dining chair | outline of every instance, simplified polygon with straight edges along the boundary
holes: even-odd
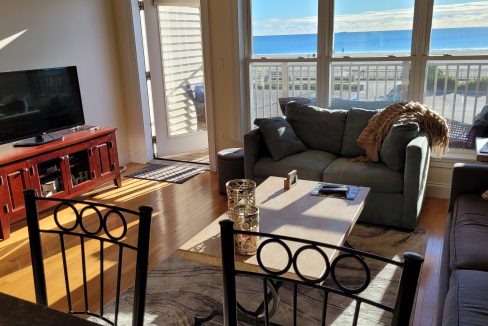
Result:
[[[325,325],[331,294],[342,297],[355,303],[352,319],[352,326],[357,324],[361,309],[366,305],[373,306],[390,315],[392,325],[408,325],[413,307],[420,270],[424,259],[421,255],[407,252],[403,254],[403,261],[394,260],[348,247],[341,247],[293,237],[238,230],[234,230],[234,222],[230,220],[220,220],[224,302],[223,306],[224,326],[235,326],[238,322],[238,317],[247,316],[246,322],[249,322],[249,317],[257,324],[271,325],[270,320],[280,304],[279,291],[286,285],[290,288],[291,306],[289,325],[301,325],[299,307],[299,288],[303,294],[312,289],[318,290],[321,294],[320,317],[321,321],[320,325]],[[382,301],[378,302],[364,297],[364,292],[372,282],[372,273],[369,267],[372,261],[395,266],[401,270],[398,287],[393,304],[387,304]],[[235,252],[235,235],[246,237],[259,236],[259,242],[256,255],[258,268],[236,269]],[[236,294],[236,276],[258,278],[253,284],[258,284],[262,304],[254,311],[249,311],[239,304]],[[300,271],[303,261],[299,256],[309,250],[323,257],[325,264],[324,272],[316,277],[311,277]],[[362,269],[364,274],[359,284],[346,284],[346,279],[339,274],[345,269],[344,261],[349,259],[356,261],[360,267],[354,268],[354,272]],[[283,268],[274,268],[268,262],[275,259],[281,250],[287,257],[282,262]],[[272,244],[283,248],[273,247],[273,257],[262,255],[265,247]],[[326,252],[337,252],[330,260]],[[240,267],[243,259],[239,259]],[[265,256],[271,260],[266,261]]]
[[[149,244],[152,208],[148,206],[140,206],[138,211],[87,201],[37,197],[34,189],[24,190],[24,195],[36,299],[37,304],[48,305],[41,234],[53,234],[59,236],[59,252],[61,253],[68,310],[70,314],[95,317],[111,325],[117,325],[119,312],[120,293],[124,252],[129,251],[135,252],[135,279],[132,316],[132,325],[143,325],[147,279]],[[74,289],[69,271],[74,269],[72,258],[67,259],[67,251],[79,246],[80,253],[74,256],[81,261],[81,272],[83,300],[81,309],[75,309],[73,299],[73,292],[80,289]],[[104,316],[104,282],[113,279],[106,273],[112,268],[116,268],[115,287],[115,311],[113,321]],[[40,228],[39,223],[38,205],[43,205],[45,201],[56,201],[51,217],[54,221],[55,228]],[[88,257],[93,258],[93,252],[88,253],[88,245],[92,248],[99,248],[97,265],[99,284],[88,286],[88,278],[93,279],[91,266],[89,276],[87,271]],[[138,231],[136,244],[127,242],[128,220],[129,216],[138,221]],[[89,307],[89,289],[91,294],[94,287],[97,288],[100,304],[98,312],[92,312]],[[68,220],[66,216],[67,210],[74,221],[67,227],[63,221]],[[110,259],[110,265],[104,261]],[[52,252],[51,243],[48,249]],[[113,265],[114,256],[116,261]],[[88,223],[88,216],[91,216]]]

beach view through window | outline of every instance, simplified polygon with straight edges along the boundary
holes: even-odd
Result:
[[[334,10],[334,55],[366,53],[409,54],[411,47],[414,5],[414,0],[379,0],[373,1],[351,0],[335,1]],[[287,55],[312,56],[317,54],[318,1],[314,0],[295,1],[289,0],[252,0],[252,16],[253,56],[278,56]],[[431,53],[446,53],[468,51],[488,53],[488,1],[452,0],[435,0],[430,47]]]

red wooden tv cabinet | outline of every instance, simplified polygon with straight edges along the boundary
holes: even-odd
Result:
[[[38,195],[49,197],[70,198],[79,195],[104,183],[113,181],[116,187],[121,187],[121,179],[117,148],[114,128],[82,126],[78,128],[63,130],[55,133],[61,134],[64,138],[53,142],[31,147],[15,147],[11,144],[0,145],[0,237],[4,239],[10,238],[10,224],[25,218],[25,211],[23,195],[23,190],[31,188],[36,189]],[[47,209],[50,202],[43,202],[39,210]]]

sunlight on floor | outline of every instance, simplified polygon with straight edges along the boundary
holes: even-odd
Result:
[[[170,183],[162,182],[145,180],[137,179],[131,179],[127,178],[122,181],[122,187],[114,189],[112,185],[104,188],[100,188],[94,191],[90,192],[86,194],[95,200],[100,200],[109,201],[115,204],[122,203],[148,194],[152,192],[157,190],[162,189],[172,184]]]

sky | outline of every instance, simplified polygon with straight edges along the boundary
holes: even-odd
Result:
[[[414,0],[335,0],[335,17],[334,32],[380,31],[387,30],[407,30],[412,28]],[[253,35],[316,34],[317,28],[318,0],[252,0],[252,15]],[[483,26],[488,28],[488,0],[434,0],[434,7],[433,28],[478,27]]]

